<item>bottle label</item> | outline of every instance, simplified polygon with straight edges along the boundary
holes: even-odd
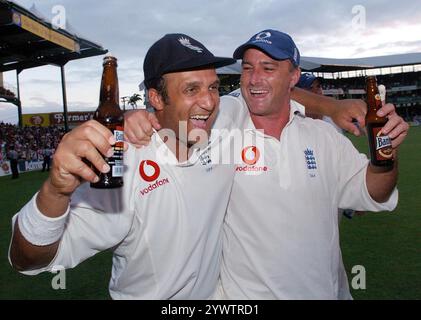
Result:
[[[107,159],[109,160],[107,161],[111,168],[111,173],[112,177],[122,177],[123,175],[124,167],[123,162],[124,140],[124,134],[123,127],[118,125],[114,131],[114,135],[116,142],[114,146],[113,145],[114,152],[113,156]]]
[[[116,141],[116,145],[123,146],[124,140],[124,134],[123,127],[119,126],[118,125],[114,131],[114,136]]]
[[[386,135],[382,135],[380,131],[381,131],[382,127],[376,127],[378,128],[373,128],[373,135],[375,136],[376,148],[376,154],[377,160],[387,160],[392,158],[392,151],[393,151],[390,137]]]
[[[123,175],[124,166],[123,165],[123,161],[119,160],[115,160],[115,164],[112,167],[112,177],[122,177]]]

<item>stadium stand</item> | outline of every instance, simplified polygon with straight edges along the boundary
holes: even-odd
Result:
[[[383,84],[386,86],[387,94],[387,101],[391,103],[395,104],[398,113],[407,121],[417,125],[421,122],[421,72],[406,72],[401,73],[382,75],[376,75],[379,84]],[[365,78],[360,76],[358,77],[332,79],[324,79],[322,86],[325,94],[333,93],[333,95],[340,99],[349,98],[360,98],[365,99]],[[339,92],[342,94],[334,94]]]
[[[7,153],[12,145],[13,145],[19,156],[19,160],[24,161],[42,161],[44,149],[48,147],[55,150],[65,132],[64,128],[55,126],[45,127],[30,127],[26,126],[22,128],[15,125],[0,122],[0,146],[1,150],[0,155],[0,162],[7,159],[6,158]]]
[[[23,127],[22,118],[22,109],[19,85],[19,75],[23,70],[48,65],[60,67],[61,75],[63,102],[63,112],[65,115],[65,120],[64,127],[68,130],[67,117],[67,102],[65,78],[65,65],[71,61],[104,54],[109,51],[98,44],[87,39],[80,37],[73,29],[69,31],[55,26],[50,22],[43,18],[33,5],[29,10],[12,1],[0,0],[0,73],[15,70],[17,80],[17,95],[13,97],[0,94],[0,98],[17,106],[18,112],[19,125]],[[6,93],[10,94],[10,92],[4,91]]]

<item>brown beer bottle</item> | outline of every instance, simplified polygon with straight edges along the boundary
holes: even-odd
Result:
[[[110,157],[104,157],[104,159],[110,167],[110,171],[107,173],[101,173],[96,168],[92,167],[100,179],[97,183],[90,183],[91,187],[96,188],[117,188],[123,186],[123,149],[124,147],[123,136],[124,116],[122,111],[119,106],[119,90],[117,72],[117,58],[110,56],[105,56],[103,62],[103,71],[101,83],[99,105],[94,114],[94,119],[109,129],[113,132],[116,142],[113,146],[114,154]]]
[[[368,110],[366,116],[366,126],[368,138],[371,164],[375,166],[388,167],[393,168],[393,159],[391,139],[386,135],[380,133],[381,130],[387,122],[387,118],[377,116],[377,111],[383,106],[377,85],[376,76],[369,76],[366,78],[367,106]]]

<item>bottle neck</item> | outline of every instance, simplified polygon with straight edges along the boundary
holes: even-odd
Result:
[[[119,106],[119,94],[118,79],[117,74],[116,65],[112,63],[105,63],[101,81],[100,100],[100,104],[102,103],[113,104]]]
[[[368,113],[372,113],[372,112],[376,113],[378,109],[382,108],[382,104],[377,85],[376,79],[374,78],[368,78],[366,87],[367,101]]]

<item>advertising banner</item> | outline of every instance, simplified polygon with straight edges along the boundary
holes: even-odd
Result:
[[[11,175],[10,161],[4,161],[0,163],[0,176]]]
[[[68,124],[72,126],[73,127],[81,124],[86,121],[91,120],[93,117],[94,112],[68,112],[68,116],[67,118]],[[52,125],[56,125],[60,126],[64,125],[64,117],[63,113],[51,113],[49,114],[50,118],[50,124]]]
[[[25,172],[38,170],[42,170],[42,167],[43,161],[18,161],[18,170],[20,173]],[[2,161],[4,162],[0,162],[0,176],[5,176],[10,175],[12,174],[10,166],[10,161]]]
[[[46,127],[50,126],[50,114],[48,113],[40,113],[38,114],[23,114],[22,116],[23,126],[39,126]]]

